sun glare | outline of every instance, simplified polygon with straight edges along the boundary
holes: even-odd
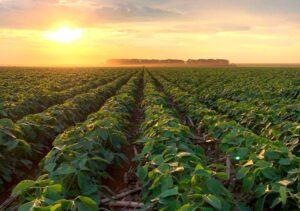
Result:
[[[63,27],[55,31],[50,31],[45,33],[45,37],[49,40],[58,42],[63,43],[69,43],[74,41],[80,39],[82,34],[82,30],[80,29],[72,29],[67,27]]]

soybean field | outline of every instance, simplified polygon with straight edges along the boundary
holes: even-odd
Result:
[[[174,67],[154,68],[140,67],[98,68],[27,68],[1,67],[0,72],[0,210],[43,211],[147,210],[180,211],[205,210],[239,211],[300,210],[300,68],[237,67],[217,68]]]

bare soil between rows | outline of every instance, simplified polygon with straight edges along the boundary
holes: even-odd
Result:
[[[138,91],[136,95],[136,105],[132,113],[130,120],[130,125],[127,138],[128,144],[122,146],[121,151],[127,159],[123,161],[118,165],[109,168],[107,172],[111,177],[111,179],[106,179],[102,181],[102,184],[108,187],[112,190],[115,195],[136,189],[136,188],[140,187],[136,173],[136,164],[133,160],[138,150],[138,146],[136,146],[134,142],[136,141],[140,133],[140,126],[143,118],[142,111],[140,106],[142,99],[143,95],[144,81],[140,80],[138,87]],[[132,202],[141,202],[140,192],[138,191],[122,198],[121,201]],[[125,211],[138,210],[129,206],[106,206],[106,208],[112,211]]]

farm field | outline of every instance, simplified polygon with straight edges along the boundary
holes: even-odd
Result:
[[[237,67],[217,68],[173,67],[156,68],[136,67],[124,68],[0,68],[0,210],[38,210],[48,211],[77,210],[81,211],[112,210],[180,210],[184,211],[197,210],[238,210],[242,211],[259,210],[300,210],[300,155],[299,151],[300,131],[300,68]]]

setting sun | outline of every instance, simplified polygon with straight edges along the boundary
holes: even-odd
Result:
[[[71,29],[66,27],[62,27],[56,31],[52,31],[48,32],[45,33],[45,37],[49,40],[58,42],[63,43],[69,43],[76,40],[80,39],[82,34],[82,30],[80,29]]]

